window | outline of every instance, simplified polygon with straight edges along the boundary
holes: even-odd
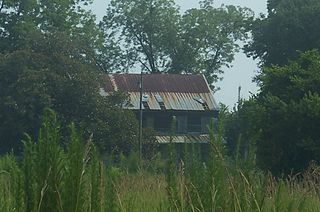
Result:
[[[160,95],[156,94],[155,97],[161,109],[161,110],[165,110],[166,108],[162,98]]]
[[[145,109],[150,109],[149,104],[148,106],[148,102],[149,96],[145,94],[142,96],[142,103]]]
[[[170,131],[170,129],[172,118],[170,115],[166,114],[158,114],[160,115],[155,115],[154,124],[154,129],[158,132],[165,133],[169,133]]]
[[[147,102],[142,102],[143,105],[145,109],[150,109],[150,108]]]
[[[209,110],[209,108],[207,102],[200,97],[194,97],[193,99],[200,104],[201,104],[204,110]]]
[[[188,116],[187,125],[188,133],[201,133],[201,116],[199,115],[190,115]]]

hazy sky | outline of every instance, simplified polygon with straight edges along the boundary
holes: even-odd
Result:
[[[258,69],[256,65],[257,61],[253,61],[251,58],[247,58],[242,52],[236,54],[234,62],[232,63],[233,67],[229,68],[225,68],[225,73],[223,76],[223,80],[217,84],[221,89],[214,94],[217,102],[221,102],[227,105],[231,108],[234,106],[237,101],[238,95],[238,87],[242,86],[241,93],[242,98],[247,98],[250,96],[250,92],[252,93],[256,93],[258,89],[256,85],[252,81],[253,76],[257,73]],[[260,13],[266,13],[267,0],[215,0],[216,7],[222,4],[229,5],[237,5],[250,8],[254,11],[257,16]],[[108,0],[94,0],[94,3],[90,7],[97,16],[97,20],[101,20],[104,14],[105,14],[106,8],[110,1]],[[182,11],[186,10],[193,7],[198,7],[198,0],[176,0],[176,4],[180,5]]]

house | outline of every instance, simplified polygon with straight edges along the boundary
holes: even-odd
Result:
[[[209,139],[208,132],[208,126],[212,119],[216,119],[218,115],[218,106],[215,101],[211,90],[204,76],[200,75],[163,74],[162,74],[143,74],[142,102],[143,118],[143,127],[153,128],[157,133],[156,138],[159,144],[165,144],[170,142],[183,144],[186,143],[208,143]],[[100,94],[105,95],[111,92],[116,91],[120,91],[127,92],[130,97],[130,105],[126,108],[134,111],[139,118],[140,104],[140,74],[113,74],[104,76],[104,87]],[[172,130],[170,128],[174,116],[176,120],[176,129],[174,136],[170,136]]]

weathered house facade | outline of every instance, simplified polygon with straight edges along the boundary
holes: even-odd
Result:
[[[142,100],[143,120],[143,127],[153,128],[157,133],[156,139],[161,144],[172,142],[177,143],[207,143],[209,139],[208,132],[208,126],[212,119],[216,119],[218,114],[218,107],[213,97],[212,91],[203,75],[189,75],[167,74],[143,74]],[[140,107],[140,84],[141,74],[114,74],[104,76],[105,85],[101,94],[106,95],[111,92],[116,91],[120,91],[127,92],[130,97],[130,103],[127,109],[133,110],[138,116]],[[170,138],[171,131],[170,127],[174,116],[176,119],[176,130]]]

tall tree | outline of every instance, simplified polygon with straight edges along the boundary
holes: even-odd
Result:
[[[101,34],[95,23],[95,17],[92,13],[85,10],[82,6],[85,4],[90,4],[93,0],[39,0],[5,0],[1,1],[0,20],[0,53],[6,53],[23,49],[33,49],[36,44],[37,39],[41,39],[42,36],[49,36],[69,39],[78,45],[78,50],[73,52],[73,56],[96,65],[97,65],[95,50],[102,46]]]
[[[12,149],[17,150],[22,146],[20,140],[25,132],[35,136],[40,123],[40,116],[45,107],[50,107],[58,112],[63,126],[72,121],[78,124],[82,124],[88,135],[93,133],[94,139],[99,145],[100,150],[109,151],[113,149],[127,151],[134,144],[136,133],[136,121],[131,113],[127,111],[123,111],[117,107],[117,101],[123,101],[120,97],[104,98],[99,95],[99,87],[101,87],[100,74],[97,70],[96,52],[101,44],[99,29],[94,22],[94,15],[82,9],[81,5],[92,2],[88,0],[79,0],[75,1],[67,0],[30,0],[26,1],[20,0],[7,1],[0,1],[0,62],[0,152],[8,151]]]
[[[200,1],[200,8],[187,10],[184,15],[183,15],[179,24],[180,26],[178,45],[174,46],[172,53],[170,54],[172,61],[170,71],[181,73],[197,73],[204,74],[211,85],[219,79],[219,75],[223,73],[222,67],[230,67],[231,63],[234,59],[234,54],[240,50],[239,45],[239,41],[244,41],[247,37],[246,27],[251,21],[252,13],[249,9],[232,6],[223,6],[219,8],[214,8],[212,1],[206,0],[208,1]]]
[[[229,66],[233,59],[235,52],[239,50],[238,41],[246,38],[246,26],[252,15],[250,10],[231,6],[227,6],[219,8],[214,8],[211,0],[200,1],[200,9],[191,9],[186,11],[184,15],[180,14],[177,6],[173,0],[137,0],[133,1],[125,0],[112,0],[107,10],[107,14],[100,24],[107,38],[118,39],[119,53],[123,54],[125,58],[132,62],[125,68],[129,68],[137,64],[141,64],[143,69],[149,72],[197,73],[204,73],[210,83],[218,80],[218,74],[222,72],[221,67],[225,66]]]
[[[262,16],[254,21],[252,28],[252,41],[245,47],[246,55],[261,59],[261,65],[271,66],[273,64],[283,65],[288,63],[288,60],[296,60],[299,56],[299,51],[303,52],[308,50],[320,48],[320,1],[316,0],[268,0],[268,16]]]
[[[179,15],[178,9],[173,0],[137,0],[133,1],[127,0],[112,0],[107,10],[107,14],[103,19],[101,26],[103,28],[106,35],[112,35],[119,39],[119,43],[123,45],[123,53],[128,55],[128,59],[134,61],[133,64],[139,62],[146,71],[153,72],[157,72],[166,70],[168,66],[168,50],[172,44],[173,46],[177,36]]]
[[[259,166],[264,169],[272,171],[276,175],[295,173],[301,171],[307,167],[309,162],[313,160],[318,162],[320,159],[320,101],[320,55],[318,51],[310,51],[300,55],[298,59],[294,61],[290,61],[288,65],[267,67],[263,69],[262,73],[256,79],[260,86],[260,93],[255,97],[241,106],[234,116],[236,122],[231,123],[231,127],[235,126],[238,127],[230,132],[238,131],[246,138],[252,138],[258,133],[260,137],[256,137],[257,147],[257,161]],[[233,134],[231,132],[229,138],[232,138]],[[236,124],[243,123],[240,125]]]

